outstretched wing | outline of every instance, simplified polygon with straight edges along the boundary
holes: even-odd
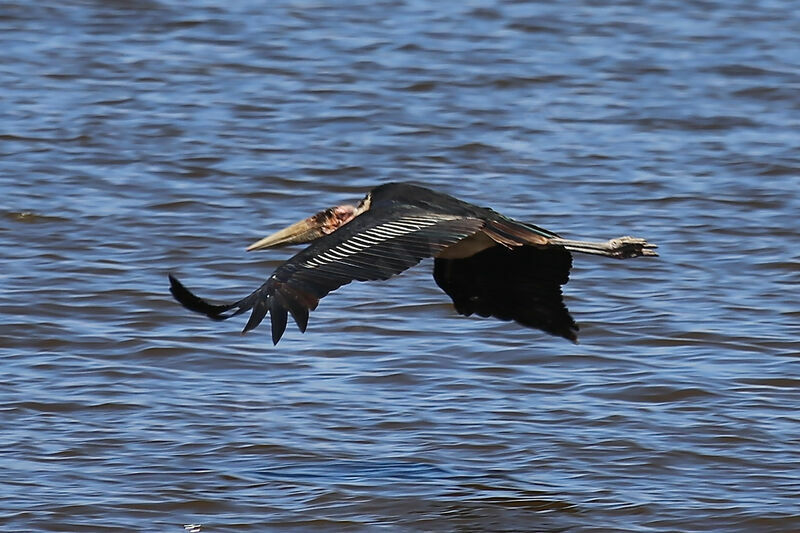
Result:
[[[561,286],[567,282],[572,263],[570,251],[558,246],[521,246],[513,248],[494,246],[467,258],[461,259],[435,259],[434,280],[453,300],[455,308],[460,314],[468,316],[474,313],[485,317],[492,316],[502,320],[513,320],[523,325],[576,341],[578,327],[570,315],[563,301]]]
[[[484,224],[483,218],[432,213],[416,209],[377,213],[367,211],[336,231],[315,241],[278,268],[262,286],[245,298],[229,305],[213,305],[194,295],[171,275],[171,293],[179,302],[190,310],[205,314],[213,319],[223,320],[252,309],[252,313],[242,332],[255,328],[270,312],[273,343],[277,344],[286,328],[287,315],[291,314],[301,331],[305,331],[310,310],[316,309],[319,299],[335,289],[352,281],[385,280],[416,264],[424,258],[435,256],[445,248],[480,230]]]

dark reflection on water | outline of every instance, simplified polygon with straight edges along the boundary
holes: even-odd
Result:
[[[165,0],[153,2],[6,3],[0,11],[4,57],[0,65],[0,242],[5,258],[0,276],[0,344],[4,373],[0,386],[0,526],[5,530],[100,531],[183,531],[183,524],[202,524],[202,531],[610,531],[792,531],[800,529],[799,307],[800,111],[799,12],[788,2],[598,4],[577,2],[184,3]],[[429,263],[385,284],[348,286],[324,299],[303,336],[291,328],[276,349],[263,329],[240,337],[241,323],[213,324],[183,311],[169,298],[165,273],[173,270],[207,296],[226,300],[247,293],[287,256],[288,252],[243,253],[253,239],[326,206],[357,199],[371,186],[391,180],[414,180],[574,237],[644,236],[662,245],[660,259],[619,262],[577,257],[566,297],[582,329],[578,346],[509,324],[457,316],[431,279]]]

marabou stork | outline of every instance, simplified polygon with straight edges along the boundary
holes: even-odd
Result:
[[[186,308],[219,321],[253,310],[242,334],[254,328],[270,313],[273,343],[277,345],[287,326],[287,314],[291,314],[301,332],[305,331],[310,311],[316,308],[320,299],[335,289],[352,281],[385,280],[398,274],[428,257],[434,257],[434,280],[452,299],[457,313],[509,320],[575,341],[578,328],[563,302],[561,288],[568,280],[573,251],[617,258],[656,256],[655,245],[638,238],[624,237],[601,242],[567,240],[548,230],[508,218],[489,208],[479,207],[424,187],[400,183],[389,183],[373,188],[357,206],[344,205],[327,209],[250,245],[248,251],[289,244],[312,243],[283,264],[253,293],[231,304],[216,305],[197,297],[170,274],[171,294]]]

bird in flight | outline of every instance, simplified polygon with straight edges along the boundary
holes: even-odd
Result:
[[[346,205],[329,208],[249,245],[248,251],[293,244],[312,243],[284,263],[258,288],[249,295],[231,304],[213,304],[196,296],[170,273],[170,290],[175,299],[186,308],[215,320],[224,320],[253,309],[242,334],[254,328],[270,313],[273,344],[277,344],[286,329],[288,316],[292,316],[301,332],[306,330],[309,314],[328,293],[353,281],[385,280],[402,272],[426,258],[434,257],[434,280],[452,299],[457,312],[466,316],[473,314],[507,320],[577,342],[578,327],[564,304],[561,287],[567,282],[572,263],[571,251],[623,259],[641,256],[656,256],[655,245],[639,238],[622,237],[602,242],[569,240],[543,228],[506,217],[489,208],[477,206],[424,187],[402,183],[387,183],[371,190],[356,206]]]

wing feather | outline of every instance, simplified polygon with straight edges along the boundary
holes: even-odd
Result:
[[[278,292],[273,295],[270,302],[270,312],[272,335],[273,344],[277,344],[281,337],[285,331],[287,324],[287,308],[285,304],[283,293]]]
[[[492,316],[501,320],[512,320],[523,325],[576,341],[578,328],[563,301],[561,286],[567,282],[571,264],[571,253],[562,247],[519,246],[514,248],[495,246],[470,257],[462,259],[435,259],[434,280],[453,300],[457,313],[468,316],[474,314],[486,317]]]
[[[243,334],[253,329],[259,325],[265,317],[269,309],[268,300],[266,299],[257,299],[254,303],[252,312],[250,317],[243,330]],[[241,308],[236,314],[242,313]]]
[[[275,290],[281,292],[284,284],[295,290],[308,292],[319,299],[339,287],[352,281],[385,280],[416,264],[423,258],[435,256],[443,249],[480,230],[483,225],[483,219],[441,215],[419,216],[401,215],[386,223],[384,218],[367,212],[330,235],[320,239],[277,269],[273,276],[282,285],[275,285]]]
[[[287,326],[287,313],[291,315],[301,331],[305,331],[310,311],[316,308],[319,300],[334,290],[353,281],[385,280],[404,271],[425,258],[436,256],[444,249],[481,230],[486,222],[478,216],[439,214],[412,208],[380,211],[367,211],[334,232],[318,239],[278,268],[262,286],[246,297],[230,305],[215,305],[198,298],[170,275],[171,289],[176,299],[186,307],[217,320],[223,320],[252,309],[252,313],[242,333],[247,332],[260,324],[268,312],[271,317],[273,343],[277,345]]]

